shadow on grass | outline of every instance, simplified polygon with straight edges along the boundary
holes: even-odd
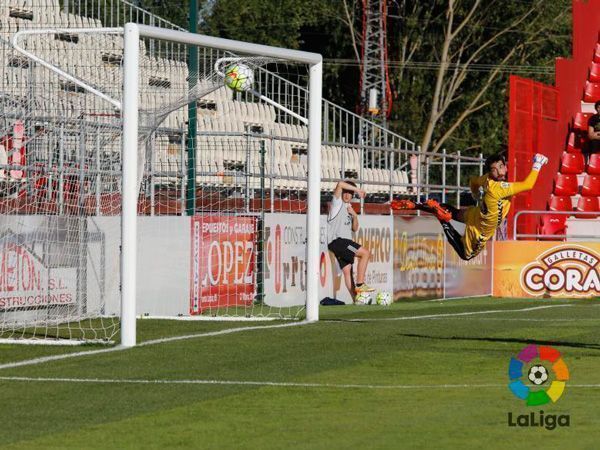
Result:
[[[558,346],[596,350],[600,350],[600,344],[573,342],[554,340],[542,340],[534,339],[512,338],[473,337],[457,336],[435,336],[418,334],[402,333],[397,333],[394,335],[404,337],[437,340],[466,341],[488,342],[528,344],[554,346]]]

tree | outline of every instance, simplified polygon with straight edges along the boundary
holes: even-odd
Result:
[[[340,0],[323,1],[319,0],[252,0],[236,3],[233,9],[231,1],[214,0],[210,14],[205,16],[205,22],[201,28],[202,32],[215,36],[320,53],[326,58],[346,57],[352,50],[352,45],[348,38],[347,28],[340,13],[342,5]],[[352,109],[355,105],[358,86],[358,74],[355,67],[350,68],[334,65],[326,65],[324,73],[324,97]]]
[[[154,14],[166,20],[187,30],[189,27],[188,19],[189,15],[189,0],[139,0],[133,3],[142,8],[152,12]],[[198,0],[199,6],[202,7],[206,0]]]
[[[209,15],[205,19],[202,30],[211,35],[275,46],[297,49],[302,46],[301,32],[303,28],[313,26],[319,23],[323,23],[332,11],[330,3],[317,0],[306,0],[302,1],[290,0],[248,0],[232,3],[231,1],[215,0]]]
[[[456,0],[437,0],[434,5],[405,0],[396,2],[396,18],[400,20],[396,25],[397,39],[391,39],[398,61],[395,83],[397,90],[401,95],[398,110],[403,111],[403,98],[415,99],[412,104],[419,113],[410,116],[413,121],[413,133],[419,131],[422,151],[438,152],[447,143],[463,134],[469,135],[469,129],[478,123],[477,117],[492,105],[502,105],[501,110],[506,102],[503,94],[506,83],[500,87],[498,82],[506,80],[505,75],[510,72],[510,64],[519,62],[527,64],[539,63],[540,47],[548,46],[542,37],[555,30],[564,28],[568,12],[566,1],[550,2],[535,0],[529,3],[492,0],[484,3],[479,0],[464,1]],[[504,137],[498,131],[504,120],[492,111],[480,133],[492,131],[498,139]],[[479,149],[485,138],[467,146]],[[422,74],[414,75],[415,69],[421,69]],[[419,60],[428,62],[418,65]],[[562,38],[564,45],[569,41]]]
[[[570,50],[570,0],[533,0],[509,2],[498,0],[432,0],[428,2],[413,0],[389,0],[388,38],[391,80],[395,97],[391,120],[387,123],[391,129],[419,143],[424,151],[436,152],[445,147],[452,151],[494,152],[506,141],[506,93],[509,73],[525,74],[543,82],[552,81],[553,61],[556,56],[568,55]],[[362,0],[248,0],[234,4],[229,0],[198,0],[202,10],[201,32],[216,36],[322,53],[325,59],[324,97],[353,110],[358,100],[360,49],[362,29]],[[187,28],[187,0],[177,8],[174,0],[139,0],[141,5],[177,24]]]

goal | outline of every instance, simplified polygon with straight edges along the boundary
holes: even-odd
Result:
[[[0,338],[23,342],[114,342],[133,347],[136,342],[136,318],[279,319],[318,320],[320,265],[320,167],[322,66],[320,55],[128,23],[122,28],[50,28],[21,30],[12,36],[13,48],[1,48],[17,83],[4,87],[3,112],[0,162]],[[249,66],[254,78],[252,86],[238,92],[224,86],[223,75],[234,64]]]

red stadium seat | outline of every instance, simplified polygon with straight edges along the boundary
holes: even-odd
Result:
[[[599,197],[585,197],[583,196],[579,198],[576,209],[577,211],[592,212],[600,212],[600,206]],[[577,215],[576,213],[576,217],[581,218],[596,218],[598,215]]]
[[[563,153],[561,160],[561,165],[560,172],[566,174],[578,174],[583,172],[585,167],[585,163],[583,155],[580,153]]]
[[[588,174],[600,175],[600,153],[596,153],[591,155],[588,162],[587,171]]]
[[[553,193],[558,196],[567,196],[576,195],[578,192],[578,184],[577,175],[573,174],[566,174],[558,173],[555,177],[555,181]]]
[[[538,229],[537,234],[542,235],[565,235],[567,227],[566,225],[567,215],[553,215],[549,214],[541,217],[541,223]]]
[[[572,211],[572,204],[570,196],[558,196],[552,195],[550,199],[549,206],[550,211]]]
[[[567,146],[567,152],[572,153],[580,153],[582,148],[583,143],[581,137],[576,134],[577,133],[571,132],[569,135]]]
[[[595,62],[600,62],[600,43],[596,43],[593,60]]]
[[[587,133],[588,131],[588,124],[589,118],[594,114],[592,113],[577,112],[575,116],[573,124],[573,128],[578,131],[583,133]]]
[[[600,99],[600,83],[597,83],[586,81],[584,93],[584,101],[589,103],[593,103]]]
[[[600,196],[600,175],[593,175],[587,174],[584,179],[581,194],[584,196],[590,196],[594,197],[596,196]]]
[[[590,69],[589,78],[588,76],[589,81],[594,82],[600,82],[600,63],[592,62],[592,65]]]

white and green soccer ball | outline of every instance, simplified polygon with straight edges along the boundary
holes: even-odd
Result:
[[[376,297],[376,301],[377,305],[381,305],[386,306],[390,305],[392,302],[392,297],[390,293],[391,292],[382,291],[378,293]]]
[[[226,69],[224,81],[225,85],[234,90],[240,92],[246,91],[252,88],[254,80],[254,74],[252,69],[244,64],[238,63],[230,66]]]
[[[355,299],[355,303],[357,304],[364,305],[368,305],[372,304],[373,301],[372,296],[370,292],[361,292],[356,295]]]

